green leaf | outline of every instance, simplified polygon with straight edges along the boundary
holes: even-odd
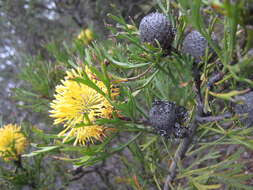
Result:
[[[50,152],[60,149],[61,146],[56,146],[42,147],[38,147],[37,145],[33,145],[36,147],[40,149],[41,150],[37,150],[32,152],[31,153],[22,155],[22,157],[30,157],[37,156],[37,155]]]
[[[205,190],[216,189],[221,188],[221,184],[208,185],[204,185],[197,183],[199,182],[193,181],[194,186],[199,190]]]
[[[103,160],[111,156],[116,153],[121,151],[135,141],[142,133],[140,132],[131,139],[127,142],[126,143],[114,148],[109,149],[108,152],[102,152],[102,150],[101,148],[101,152],[95,152],[97,153],[88,158],[87,156],[83,157],[80,158],[75,164],[79,166],[82,165],[94,165],[94,164]]]
[[[108,55],[106,55],[106,58],[109,60],[115,65],[122,68],[129,69],[137,68],[146,66],[152,64],[148,62],[146,63],[132,64],[128,62],[128,63],[121,62],[117,61],[110,56]]]
[[[239,91],[237,90],[232,90],[232,91],[225,93],[217,93],[209,91],[209,94],[215,97],[226,100],[232,100],[232,97],[235,96],[246,93],[248,90]]]
[[[104,96],[105,98],[106,96],[106,94],[94,83],[90,80],[89,81],[88,77],[84,78],[76,77],[78,78],[71,79],[77,82],[79,82],[86,85],[91,88],[98,92],[100,94]]]

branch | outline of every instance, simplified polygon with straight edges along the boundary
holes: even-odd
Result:
[[[215,75],[210,77],[210,79],[208,81],[207,85],[209,89],[213,86],[213,84],[220,80],[224,77],[225,74],[222,72],[220,72],[216,74]]]
[[[198,126],[199,123],[208,122],[220,121],[221,120],[232,117],[232,113],[226,113],[222,115],[214,116],[207,116],[207,115],[204,111],[204,105],[202,96],[201,91],[201,87],[200,70],[198,66],[197,65],[193,65],[193,72],[195,87],[194,92],[195,90],[197,105],[196,116],[190,127],[191,131],[189,135],[185,138],[183,140],[178,147],[177,151],[176,152],[172,163],[169,169],[169,174],[166,179],[164,186],[164,190],[169,190],[175,177],[176,177],[177,169],[177,165],[179,161],[183,159],[191,143]],[[208,83],[208,87],[212,87],[213,84],[218,81],[222,79],[224,75],[224,73],[220,72],[209,79]]]
[[[200,70],[199,66],[194,63],[193,66],[193,73],[195,88],[193,90],[195,91],[197,103],[197,115],[201,116],[204,112],[204,108],[203,99],[201,92],[201,79],[200,79],[201,77]]]
[[[175,154],[175,156],[171,165],[169,169],[169,174],[166,179],[164,186],[164,190],[169,190],[169,184],[170,186],[172,182],[176,176],[177,163],[184,157],[187,150],[191,143],[196,130],[198,125],[196,121],[195,119],[191,127],[192,130],[188,137],[184,138],[182,142],[180,144]]]
[[[232,114],[230,113],[224,113],[226,114],[215,116],[208,116],[204,117],[196,116],[196,120],[200,123],[212,122],[219,121],[233,117],[232,116]]]
[[[74,177],[69,180],[71,181],[75,181],[80,179],[85,175],[90,173],[97,172],[95,171],[99,168],[102,168],[104,165],[104,163],[103,163],[99,165],[94,167],[93,168],[89,170],[85,170],[84,165],[78,167],[70,171],[69,171]]]
[[[80,175],[72,178],[72,179],[69,180],[71,181],[75,181],[80,179],[85,175],[96,171],[94,170],[86,170],[88,171],[84,171],[80,172]]]
[[[193,64],[193,73],[194,79],[195,89],[197,104],[196,116],[190,127],[191,131],[187,137],[185,137],[178,147],[177,151],[176,152],[172,163],[169,169],[169,173],[166,179],[163,190],[170,190],[169,184],[171,187],[171,185],[173,181],[176,176],[177,170],[177,165],[180,160],[182,160],[189,147],[191,143],[198,126],[198,122],[197,117],[201,118],[201,117],[205,116],[201,91],[201,86],[200,71],[199,67],[195,64],[194,66]]]

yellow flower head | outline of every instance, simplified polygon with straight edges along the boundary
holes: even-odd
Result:
[[[89,29],[88,28],[83,30],[82,30],[78,36],[77,39],[82,41],[85,45],[89,44],[94,38],[94,36],[93,32]]]
[[[112,118],[113,107],[107,99],[96,91],[85,84],[79,83],[72,79],[79,77],[83,77],[83,71],[80,67],[75,70],[74,69],[67,71],[67,75],[64,80],[62,80],[60,85],[56,86],[56,90],[55,99],[50,105],[52,109],[49,116],[55,118],[54,124],[64,123],[65,129],[59,134],[60,136],[65,135],[64,141],[65,141],[72,137],[76,138],[74,145],[78,144],[76,143],[84,144],[88,141],[92,141],[92,139],[100,140],[105,135],[104,131],[105,127],[101,126],[93,125],[92,122],[99,118]],[[107,93],[107,89],[103,82],[97,80],[88,68],[89,67],[85,67],[85,72],[91,81],[95,83],[103,92]],[[111,93],[111,96],[113,100],[118,94],[117,90]],[[81,124],[81,127],[76,125]],[[86,126],[82,126],[83,123]]]
[[[10,160],[17,160],[18,158],[22,153],[25,149],[27,145],[27,140],[21,131],[21,127],[16,125],[10,124],[1,127],[0,130],[0,157],[7,161]]]

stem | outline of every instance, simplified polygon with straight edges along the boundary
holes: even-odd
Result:
[[[211,88],[215,82],[219,81],[220,80],[224,77],[225,74],[222,72],[220,72],[216,74],[210,78],[207,84],[208,88]]]
[[[226,113],[221,115],[216,116],[212,116],[202,117],[196,116],[196,120],[201,123],[210,122],[219,121],[229,118],[233,117],[232,116],[232,114],[230,113]]]
[[[168,190],[170,189],[169,187],[176,176],[177,163],[184,157],[186,152],[192,141],[193,135],[194,134],[196,130],[198,125],[196,121],[197,120],[195,120],[192,125],[191,128],[192,129],[191,133],[188,137],[184,138],[182,142],[180,144],[176,152],[172,163],[169,169],[169,174],[166,179],[164,186],[164,190]]]
[[[18,155],[18,160],[15,160],[14,163],[17,167],[17,169],[21,169],[21,170],[25,171],[27,170],[23,167],[22,160],[20,155]]]
[[[72,181],[70,182],[75,181],[80,179],[87,174],[95,172],[94,170],[89,170],[80,172],[81,174],[78,176],[74,177],[71,179],[69,180]],[[76,175],[78,174],[73,174]]]
[[[32,180],[27,181],[27,185],[30,187],[32,188],[30,189],[36,189],[37,185],[35,181],[33,179],[33,175],[31,178],[29,175],[29,170],[28,170],[25,168],[24,167],[22,163],[22,160],[21,155],[18,155],[18,159],[14,161],[14,165],[15,164],[17,168],[16,167],[15,173],[20,172],[21,172],[31,179]]]
[[[191,131],[189,135],[183,139],[178,148],[176,152],[172,163],[169,169],[169,173],[166,179],[163,190],[170,190],[170,187],[168,186],[171,186],[174,179],[176,177],[177,169],[178,162],[183,159],[191,143],[198,126],[198,122],[197,118],[201,118],[206,115],[204,113],[203,101],[201,93],[201,87],[200,70],[198,66],[197,65],[193,65],[193,72],[195,87],[195,89],[197,104],[196,116],[191,125]]]

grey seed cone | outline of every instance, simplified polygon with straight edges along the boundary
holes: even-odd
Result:
[[[170,22],[167,17],[163,14],[159,13],[151,13],[146,16],[141,20],[139,28],[141,41],[144,42],[149,43],[156,47],[157,47],[157,43],[156,40],[158,41],[163,50],[170,50],[172,43],[174,39],[174,30]]]
[[[235,105],[234,109],[235,113],[241,115],[241,114],[245,114],[245,116],[242,116],[242,118],[240,120],[245,127],[248,127],[253,126],[253,93],[252,91],[250,92],[245,94],[237,97],[237,101],[238,100],[242,101],[242,103],[239,103]]]
[[[206,50],[209,46],[207,41],[198,31],[194,30],[195,31],[190,32],[185,38],[183,42],[183,44],[182,49],[183,53],[189,54],[193,57],[194,57],[195,62],[200,62],[205,55]],[[215,35],[212,35],[213,40],[217,40],[216,39]],[[215,52],[211,49],[210,51],[213,52]]]
[[[150,124],[154,127],[154,131],[161,135],[162,136],[164,136],[168,138],[172,136],[174,136],[180,138],[184,137],[186,132],[184,128],[184,127],[181,126],[186,120],[188,116],[187,111],[184,107],[180,106],[177,106],[175,103],[167,101],[154,101],[152,105],[152,107],[149,113],[149,118]]]

